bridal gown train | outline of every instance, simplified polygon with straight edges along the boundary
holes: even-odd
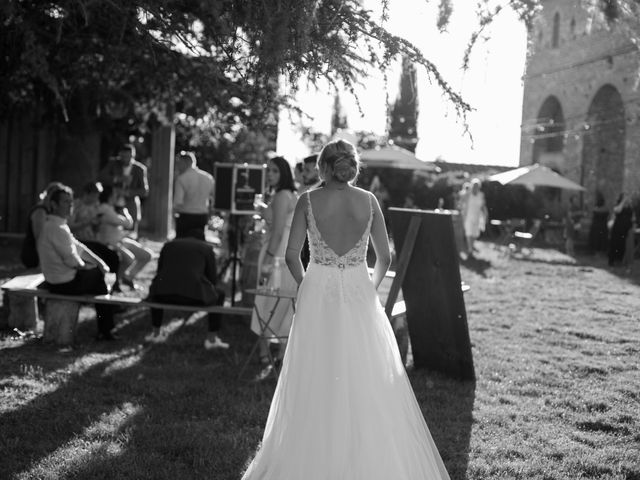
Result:
[[[315,222],[310,199],[307,216],[311,261],[298,291],[297,307],[281,372],[272,401],[261,446],[244,475],[243,480],[430,480],[449,478],[417,402],[400,357],[394,334],[368,273],[365,260],[373,213],[361,238],[349,252],[339,256],[324,242]]]

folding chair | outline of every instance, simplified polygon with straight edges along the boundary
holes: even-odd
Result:
[[[260,341],[266,339],[287,340],[288,336],[277,335],[270,325],[276,311],[281,302],[291,302],[293,308],[295,313],[295,306],[296,292],[292,292],[277,290],[274,291],[262,289],[247,289],[246,292],[253,295],[275,298],[275,302],[268,312],[261,312],[256,303],[254,301],[254,308],[260,329],[260,333],[248,357],[239,374],[239,378],[241,378],[248,365],[258,349]],[[279,374],[275,359],[269,349],[268,354],[269,362],[273,368],[272,371],[277,378]]]
[[[520,253],[526,256],[531,255],[532,251],[531,244],[536,237],[540,229],[542,221],[539,219],[534,219],[532,227],[529,231],[521,231],[517,230],[513,232],[513,236],[509,245],[509,254]]]

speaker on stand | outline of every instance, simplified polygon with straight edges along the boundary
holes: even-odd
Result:
[[[254,202],[255,195],[264,193],[265,187],[266,165],[220,163],[214,166],[214,176],[216,184],[214,203],[215,209],[229,212],[230,225],[226,235],[231,251],[219,274],[219,280],[231,267],[231,305],[235,305],[235,299],[237,283],[237,271],[242,262],[238,254],[238,246],[240,234],[239,227],[239,217],[246,215],[255,215]]]

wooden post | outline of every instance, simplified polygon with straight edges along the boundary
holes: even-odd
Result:
[[[74,301],[49,299],[46,304],[45,323],[43,338],[44,342],[52,342],[59,345],[71,345],[75,339],[80,304]]]
[[[466,239],[464,232],[464,227],[463,223],[462,216],[459,211],[450,211],[451,215],[454,233],[455,242],[458,252],[458,253],[467,252]]]
[[[151,238],[159,240],[166,240],[171,229],[172,221],[172,205],[175,138],[175,128],[172,123],[168,125],[161,125],[153,131],[151,163],[148,170],[149,180],[149,195],[143,208],[144,226],[145,231]]]
[[[11,328],[16,328],[22,331],[35,330],[37,325],[38,311],[37,302],[37,298],[28,296],[19,295],[8,293],[7,297],[9,300],[9,311],[8,326]]]

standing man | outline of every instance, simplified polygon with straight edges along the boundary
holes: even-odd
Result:
[[[99,176],[99,180],[104,184],[113,186],[117,193],[116,208],[127,208],[133,220],[133,224],[131,228],[135,237],[137,236],[139,223],[142,216],[141,200],[148,196],[149,192],[147,169],[145,165],[135,160],[136,151],[134,146],[130,144],[125,144],[119,150],[117,159],[109,162],[102,171]]]
[[[217,276],[215,256],[211,245],[199,239],[185,237],[173,239],[163,246],[159,257],[156,275],[150,286],[148,300],[163,303],[186,305],[224,305],[224,292],[215,287]],[[204,343],[205,350],[229,349],[229,344],[222,341],[218,335],[221,325],[221,313],[208,313],[208,333]],[[163,310],[156,308],[151,308],[151,316],[153,328],[153,337],[157,339],[161,337],[161,329],[163,317]]]
[[[73,295],[90,294],[107,294],[108,290],[103,275],[110,271],[105,263],[72,235],[66,220],[71,216],[73,201],[73,192],[68,186],[60,185],[50,196],[50,212],[46,218],[37,242],[37,247],[41,268],[49,289],[52,293]],[[114,326],[113,317],[113,306],[101,304],[95,304],[98,332],[97,340],[114,340],[115,336],[111,332]]]
[[[320,181],[317,166],[317,154],[313,154],[303,159],[302,173],[301,173],[303,185],[299,190],[300,195],[306,191],[310,190],[320,185]]]
[[[177,176],[175,181],[174,198],[174,209],[176,232],[176,238],[192,237],[205,241],[205,228],[214,205],[215,183],[213,176],[197,167],[196,158],[193,152],[181,151],[176,160],[176,168]]]

